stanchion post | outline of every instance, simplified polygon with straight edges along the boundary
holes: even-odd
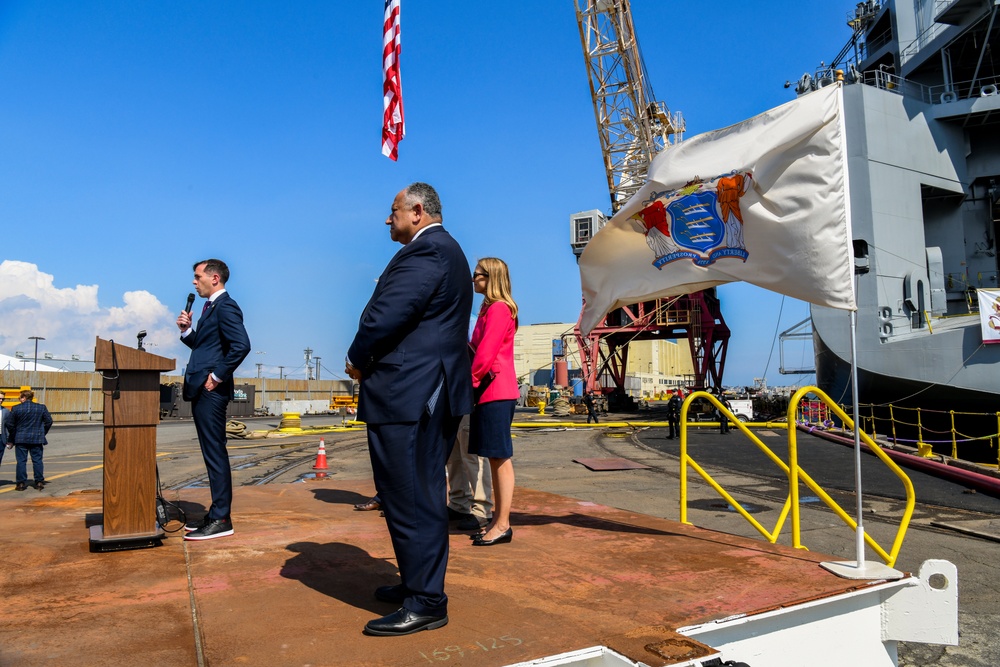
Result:
[[[917,414],[918,436],[917,440],[919,446],[919,443],[923,442],[922,426],[922,422],[921,409],[916,407]]]
[[[957,441],[955,427],[955,410],[950,410],[951,427],[952,445],[952,458],[957,459]]]
[[[893,441],[894,445],[898,443],[897,438],[895,423],[894,414],[894,409],[892,404],[889,405],[890,420],[892,432]]]

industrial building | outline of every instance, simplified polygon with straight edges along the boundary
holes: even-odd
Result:
[[[514,365],[520,382],[538,386],[545,386],[551,383],[554,360],[561,357],[565,359],[571,386],[574,379],[580,377],[580,364],[578,348],[573,340],[574,323],[540,323],[520,326],[514,340]],[[629,393],[634,397],[652,398],[668,390],[683,386],[691,386],[694,370],[689,347],[686,342],[682,345],[675,340],[637,340],[631,343],[627,370]]]

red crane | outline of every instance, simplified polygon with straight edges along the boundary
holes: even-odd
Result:
[[[650,162],[655,155],[683,137],[684,123],[681,113],[671,113],[664,103],[655,100],[635,34],[629,0],[574,0],[608,182],[613,214],[644,184]],[[630,402],[625,389],[629,342],[639,340],[688,338],[695,372],[691,388],[721,387],[730,331],[726,325],[714,289],[670,299],[657,299],[614,310],[587,336],[582,335],[578,321],[575,331],[586,391],[601,391],[608,395],[611,408],[627,407]],[[603,226],[604,216],[597,210],[571,216],[571,244],[577,258],[593,235]],[[609,374],[615,386],[601,387],[600,377]]]

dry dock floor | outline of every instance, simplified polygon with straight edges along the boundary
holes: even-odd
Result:
[[[375,586],[399,581],[384,521],[376,512],[354,512],[352,505],[369,497],[372,483],[331,478],[312,482],[236,488],[235,536],[203,542],[185,542],[174,532],[159,548],[90,554],[87,526],[100,521],[101,493],[75,493],[61,497],[40,496],[4,507],[0,543],[6,571],[2,574],[3,613],[0,617],[0,663],[3,667],[120,665],[173,666],[268,665],[505,665],[602,644],[653,665],[669,662],[663,656],[697,655],[700,645],[672,633],[673,629],[733,615],[770,609],[846,591],[865,584],[837,578],[816,565],[830,557],[538,491],[518,487],[513,543],[486,548],[472,547],[466,533],[452,531],[447,582],[450,623],[441,629],[397,638],[367,637],[360,632],[367,621],[395,610],[371,596]],[[207,489],[187,489],[172,494],[192,516],[200,517],[208,501]]]

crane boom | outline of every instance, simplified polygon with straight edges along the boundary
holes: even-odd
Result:
[[[611,199],[612,212],[616,212],[644,183],[652,157],[674,141],[681,140],[684,129],[683,118],[679,112],[672,114],[663,102],[656,101],[641,56],[632,21],[629,0],[575,0],[577,16]]]
[[[574,0],[609,190],[613,214],[645,183],[652,157],[682,139],[685,126],[681,113],[671,113],[665,104],[655,99],[635,34],[629,0]],[[616,387],[610,389],[610,402],[628,406],[630,400],[624,389],[630,341],[688,338],[695,373],[690,387],[721,386],[729,335],[714,289],[668,300],[660,299],[634,304],[613,311],[585,337],[578,324],[574,331],[587,391],[599,389],[601,375],[609,376]],[[578,258],[589,240],[603,225],[604,217],[598,210],[571,215],[571,245]]]

